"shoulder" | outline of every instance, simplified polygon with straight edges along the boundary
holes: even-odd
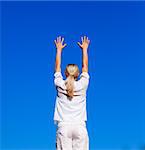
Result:
[[[61,72],[55,72],[54,75],[55,79],[56,78],[60,77],[63,78]]]
[[[87,72],[83,72],[80,74],[80,78],[84,78],[89,79],[90,77],[89,73]]]
[[[88,87],[90,76],[88,72],[82,72],[80,75],[80,79],[76,82],[79,84],[77,84],[80,90],[81,89],[86,89]]]
[[[54,75],[54,84],[59,87],[64,87],[65,81],[64,82],[63,77],[61,72],[55,72]]]

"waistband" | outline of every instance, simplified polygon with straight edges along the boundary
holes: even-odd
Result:
[[[58,121],[57,124],[58,127],[65,125],[72,125],[70,126],[77,125],[81,125],[86,126],[86,122],[84,121],[71,121],[73,122],[65,121]]]

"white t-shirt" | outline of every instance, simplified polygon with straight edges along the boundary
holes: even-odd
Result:
[[[56,87],[57,91],[56,101],[55,106],[54,118],[54,122],[56,123],[60,121],[70,122],[71,121],[76,122],[87,121],[86,104],[86,92],[88,87],[90,75],[86,72],[82,72],[78,81],[74,81],[74,95],[72,99],[73,100],[69,100],[66,94],[67,94],[65,83],[65,81],[62,76],[61,72],[55,72],[54,77],[54,83]]]

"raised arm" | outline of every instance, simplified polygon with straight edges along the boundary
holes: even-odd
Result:
[[[89,37],[83,36],[85,37],[81,37],[82,43],[81,45],[78,41],[78,44],[82,50],[82,72],[88,72],[88,54],[87,50],[88,52],[88,48],[90,41],[88,38]]]
[[[63,44],[64,38],[60,38],[62,37],[61,36],[57,37],[58,38],[54,41],[55,43],[57,52],[56,53],[56,57],[55,68],[55,72],[60,72],[61,70],[61,56],[62,50],[66,45],[67,44]]]

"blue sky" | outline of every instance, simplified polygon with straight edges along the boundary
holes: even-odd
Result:
[[[76,63],[81,70],[81,51],[76,43],[80,40],[80,36],[87,35],[91,41],[89,49],[89,66],[90,82],[87,94],[87,102],[88,120],[87,124],[90,141],[90,150],[109,149],[140,149],[145,143],[145,43],[145,2],[117,2],[112,2],[1,2],[2,10],[2,89],[2,149],[8,149],[12,148],[17,149],[47,149],[51,150],[55,149],[55,132],[56,128],[53,123],[53,116],[56,93],[53,80],[55,57],[56,49],[55,51],[54,40],[58,35],[64,36],[67,46],[63,51],[62,58],[62,72],[65,68],[68,63]]]

